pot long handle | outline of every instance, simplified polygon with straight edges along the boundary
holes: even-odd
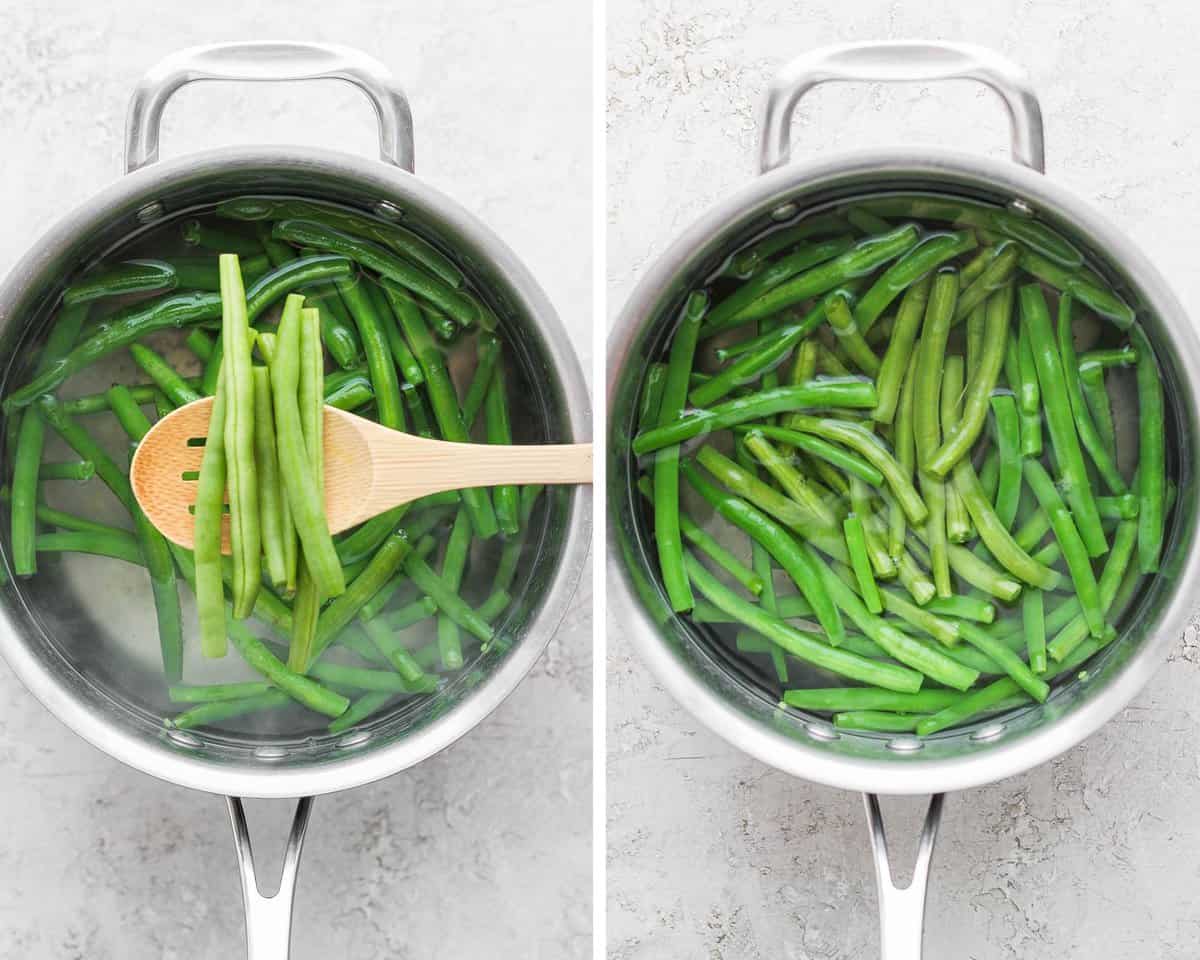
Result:
[[[367,96],[377,114],[381,159],[410,172],[414,169],[413,123],[408,99],[385,66],[368,55],[341,45],[282,41],[228,42],[185,49],[163,58],[145,74],[134,91],[127,111],[125,150],[126,173],[158,160],[161,119],[165,106],[174,93],[187,84],[202,80],[276,81],[338,79],[355,85]]]
[[[797,104],[811,90],[822,83],[844,81],[904,82],[949,79],[970,79],[989,86],[1002,98],[1010,118],[1011,150],[1014,161],[1044,173],[1044,138],[1040,104],[1023,71],[1011,61],[985,48],[971,44],[940,42],[894,41],[856,43],[823,47],[793,60],[784,66],[773,79],[767,92],[760,146],[760,170],[765,173],[788,162],[791,150],[791,120]]]
[[[292,916],[296,880],[302,847],[312,808],[312,797],[305,797],[298,800],[284,855],[278,891],[272,896],[263,896],[258,883],[251,841],[241,798],[228,797],[227,802],[236,845],[243,894],[248,960],[287,960],[290,954]]]
[[[893,881],[884,826],[878,799],[875,794],[863,794],[875,865],[880,918],[881,960],[921,960],[925,905],[929,870],[937,831],[943,811],[944,794],[932,795],[926,813],[911,881],[906,888],[897,887]]]

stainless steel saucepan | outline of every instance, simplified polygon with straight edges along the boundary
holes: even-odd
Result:
[[[754,757],[798,777],[864,793],[877,873],[884,958],[910,960],[920,957],[926,882],[944,793],[984,784],[1026,771],[1079,743],[1129,703],[1165,658],[1168,644],[1183,631],[1191,602],[1185,587],[1198,581],[1200,557],[1195,538],[1197,440],[1200,436],[1200,408],[1191,373],[1200,368],[1200,348],[1194,327],[1156,269],[1128,239],[1084,202],[1044,175],[1042,119],[1037,100],[1017,67],[988,51],[971,45],[895,41],[838,46],[818,50],[786,65],[769,87],[761,140],[761,176],[709,210],[646,272],[619,317],[609,345],[608,397],[609,419],[608,504],[611,597],[645,661],[674,696],[714,731]],[[1120,623],[1120,636],[1080,675],[1058,686],[1047,701],[923,739],[837,730],[823,718],[778,710],[778,704],[726,668],[701,635],[678,618],[663,615],[652,545],[642,524],[630,440],[635,428],[635,402],[648,364],[670,335],[684,297],[741,244],[778,221],[791,220],[805,210],[852,197],[895,190],[934,192],[998,204],[1047,223],[1074,242],[1135,305],[1162,367],[1179,499],[1170,522],[1161,573],[1148,582]],[[900,147],[842,154],[814,162],[791,162],[791,118],[798,101],[813,87],[829,81],[927,81],[946,78],[973,79],[998,92],[1010,116],[1013,162],[999,162],[945,149]],[[912,884],[901,890],[892,883],[877,794],[931,795]]]
[[[542,290],[509,248],[475,217],[413,174],[413,131],[408,101],[382,64],[351,49],[317,44],[264,42],[224,44],[185,50],[162,61],[145,76],[130,102],[126,138],[126,175],[63,218],[35,244],[0,287],[0,356],[4,356],[3,391],[23,375],[65,286],[85,267],[128,238],[227,198],[244,194],[280,194],[336,202],[377,217],[398,220],[452,254],[497,315],[523,382],[530,384],[527,418],[513,427],[527,442],[571,442],[589,439],[590,409],[581,371],[561,324]],[[591,490],[560,488],[549,491],[529,540],[501,632],[514,640],[504,651],[496,644],[441,690],[337,736],[319,727],[300,736],[281,727],[249,735],[169,729],[160,675],[141,689],[128,679],[153,674],[154,625],[144,574],[112,564],[64,563],[26,582],[10,578],[0,593],[0,652],[32,693],[71,729],[116,759],[172,783],[227,796],[242,870],[249,955],[256,960],[287,957],[293,893],[300,849],[313,796],[365,784],[404,770],[445,748],[485,718],[516,686],[538,658],[570,605],[584,566],[590,537]],[[159,126],[164,106],[178,88],[197,80],[341,79],[365,93],[379,119],[380,161],[298,146],[219,149],[159,162]],[[278,895],[265,899],[257,886],[241,797],[299,798]],[[8,515],[0,540],[8,564]],[[93,375],[106,384],[111,369],[101,364]]]

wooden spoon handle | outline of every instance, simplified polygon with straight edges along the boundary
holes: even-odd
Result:
[[[591,483],[593,475],[593,448],[591,443],[568,445],[498,445],[453,443],[426,440],[416,443],[409,437],[403,448],[374,451],[374,478],[371,500],[398,503],[419,496],[447,489],[494,486],[508,484],[570,484]],[[424,488],[419,491],[414,490],[414,483]]]

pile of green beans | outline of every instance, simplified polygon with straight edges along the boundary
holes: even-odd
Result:
[[[1068,677],[1112,641],[1142,577],[1158,570],[1173,490],[1167,480],[1165,407],[1160,369],[1135,311],[1065,238],[1034,220],[977,203],[938,196],[899,194],[855,201],[804,216],[750,241],[683,302],[670,338],[645,378],[632,445],[666,602],[716,642],[727,644],[785,708],[830,715],[840,729],[927,735],[1050,696],[1052,680]],[[1114,418],[1111,392],[1122,378],[1137,407]],[[1121,436],[1115,424],[1136,422],[1136,439]]]
[[[0,498],[11,510],[10,570],[18,579],[31,577],[56,554],[80,552],[146,568],[157,620],[166,701],[183,707],[168,723],[180,729],[215,724],[254,724],[257,714],[299,705],[334,732],[346,730],[395,704],[434,693],[493,644],[513,594],[540,487],[452,491],[405,504],[335,537],[324,516],[323,406],[352,410],[389,427],[454,441],[512,444],[514,375],[493,315],[450,257],[404,228],[332,205],[297,198],[237,197],[198,217],[164,227],[71,281],[26,379],[4,397],[12,472]],[[135,502],[128,480],[129,445],[114,453],[97,440],[88,420],[110,414],[135,446],[160,416],[207,395],[215,399],[196,484],[194,550],[181,549],[153,528]],[[129,526],[99,522],[49,504],[88,484],[105,484],[128,514]],[[80,394],[73,377],[123,350],[146,382],[116,384],[102,393]],[[228,676],[212,683],[191,683],[184,675],[201,664],[196,655],[230,664]],[[194,591],[198,622],[193,655],[181,606],[179,579]],[[461,385],[451,379],[449,354],[457,355],[474,355],[474,373]],[[74,451],[75,459],[51,458],[43,447],[50,432]],[[223,526],[230,552],[222,556]]]

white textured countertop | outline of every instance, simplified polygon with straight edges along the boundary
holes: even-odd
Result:
[[[125,103],[140,74],[163,54],[193,44],[234,39],[317,39],[359,47],[389,65],[410,93],[415,117],[418,172],[482,218],[512,246],[542,282],[571,333],[585,370],[591,362],[590,215],[589,20],[555,2],[399,4],[388,2],[254,4],[229,0],[182,4],[135,0],[93,4],[48,0],[32,4],[3,0],[0,15],[6,54],[0,77],[0,127],[4,132],[4,176],[0,184],[0,271],[5,273],[44,226],[120,174]],[[402,958],[531,957],[553,960],[591,956],[590,583],[585,581],[575,608],[533,674],[493,716],[444,754],[382,783],[317,801],[300,871],[294,958]],[[167,785],[122,767],[75,737],[36,703],[0,663],[0,956],[47,960],[189,960],[242,954],[242,911],[233,848],[223,800]],[[166,111],[163,156],[229,143],[299,142],[373,155],[376,141],[372,112],[359,93],[337,83],[243,86],[208,84],[183,90]],[[291,811],[282,804],[255,804],[250,814],[265,853],[282,844],[282,823]]]
[[[908,37],[968,40],[996,47],[1029,69],[1046,114],[1048,175],[1092,201],[1155,260],[1187,307],[1199,309],[1200,144],[1195,136],[1200,68],[1194,49],[1200,10],[1180,0],[1101,4],[1080,0],[1053,3],[866,0],[759,0],[753,4],[673,0],[610,0],[608,94],[608,292],[611,317],[644,270],[700,212],[754,175],[760,95],[774,67],[800,52],[831,42]],[[1194,898],[1200,873],[1200,643],[1193,625],[1137,701],[1083,746],[1025,775],[949,798],[932,872],[925,954],[931,960],[1136,960],[1200,956],[1200,911]],[[788,777],[740,754],[691,718],[657,686],[614,623],[609,629],[609,949],[612,960],[769,960],[871,960],[879,956],[873,875],[860,797]],[[959,82],[899,87],[847,86],[820,89],[799,111],[794,139],[798,156],[896,142],[944,144],[1004,157],[1008,125],[997,100],[979,87]],[[885,806],[895,837],[910,836],[896,858],[911,863],[918,803],[898,800]]]

